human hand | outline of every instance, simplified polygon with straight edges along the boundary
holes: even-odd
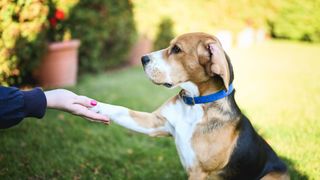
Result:
[[[111,123],[110,122],[108,117],[102,115],[97,113],[90,110],[88,109],[97,105],[97,101],[91,99],[85,96],[80,96],[70,91],[63,89],[55,89],[57,90],[46,91],[45,94],[47,101],[47,107],[50,108],[58,109],[66,111],[75,115],[77,115],[85,118],[92,121],[101,122],[107,124]]]

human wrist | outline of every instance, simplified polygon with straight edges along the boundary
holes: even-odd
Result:
[[[58,107],[57,103],[57,99],[55,94],[57,93],[53,92],[56,90],[50,90],[52,91],[48,91],[44,92],[45,96],[46,96],[47,104],[47,108],[56,108]]]

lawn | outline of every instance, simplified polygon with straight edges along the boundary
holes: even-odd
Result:
[[[13,128],[0,131],[0,179],[46,179],[50,178],[65,179],[186,179],[186,175],[180,163],[172,138],[152,138],[129,131],[114,124],[107,126],[90,122],[63,112],[49,110],[43,120],[28,119]],[[320,73],[320,45],[271,41],[246,49],[234,49],[229,52],[235,71],[235,79],[236,99],[243,112],[249,117],[259,133],[262,134],[289,166],[292,179],[320,179],[320,125],[318,121],[320,116],[320,85],[319,81]],[[177,90],[171,90],[154,85],[146,78],[141,67],[136,67],[102,74],[96,76],[90,75],[82,76],[77,86],[69,89],[80,94],[86,95],[101,101],[124,106],[137,110],[146,111],[152,111],[177,92]]]

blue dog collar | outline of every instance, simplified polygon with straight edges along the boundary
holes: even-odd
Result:
[[[229,91],[221,90],[213,94],[208,95],[204,96],[192,97],[184,95],[186,94],[180,93],[180,95],[185,103],[189,105],[202,104],[216,101],[225,97],[229,95],[233,92],[234,89],[232,84],[230,84],[228,90]]]

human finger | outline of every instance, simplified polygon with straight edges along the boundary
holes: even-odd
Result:
[[[74,103],[82,105],[89,108],[89,107],[93,107],[97,105],[97,101],[93,99],[89,98],[85,96],[77,96],[74,101]]]
[[[74,114],[87,118],[97,121],[105,122],[109,122],[110,120],[109,118],[103,115],[102,115],[90,110],[87,108],[81,105],[74,104],[73,107]]]

